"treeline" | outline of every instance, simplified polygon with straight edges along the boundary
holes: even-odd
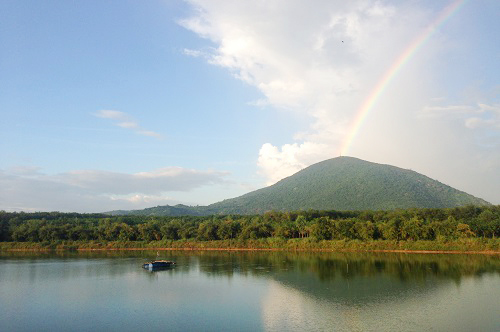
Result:
[[[447,209],[412,209],[389,211],[324,211],[268,212],[262,215],[246,216],[238,216],[234,215],[201,217],[189,216],[181,217],[111,216],[100,214],[56,213],[11,213],[0,210],[0,242],[46,242],[75,241],[143,241],[180,240],[207,241],[237,239],[241,240],[271,238],[293,239],[300,238],[308,238],[312,240],[359,240],[363,241],[380,240],[407,241],[429,240],[445,241],[466,238],[497,238],[500,233],[500,205],[483,207],[470,206]]]

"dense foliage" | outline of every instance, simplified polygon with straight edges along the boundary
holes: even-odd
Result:
[[[383,210],[417,208],[449,208],[468,205],[490,205],[486,201],[450,187],[416,172],[392,166],[373,163],[350,157],[338,157],[315,164],[271,186],[251,192],[245,195],[206,206],[189,207],[184,205],[170,206],[162,206],[134,211],[116,211],[112,214],[126,214],[163,216],[233,214],[261,214],[267,211],[285,211],[314,209],[319,210]]]
[[[5,242],[110,241],[141,241],[180,240],[205,241],[239,239],[256,239],[275,238],[288,239],[307,238],[314,241],[329,240],[356,240],[364,242],[375,240],[414,241],[422,240],[443,241],[465,238],[497,238],[500,233],[500,206],[467,206],[448,209],[412,209],[388,211],[318,211],[314,210],[294,212],[268,212],[262,215],[244,216],[190,216],[178,217],[110,216],[98,214],[36,213],[10,213],[0,210],[0,241]]]

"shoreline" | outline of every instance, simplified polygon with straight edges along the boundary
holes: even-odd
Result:
[[[142,248],[138,247],[136,248],[78,248],[74,249],[68,248],[57,248],[53,249],[47,248],[13,248],[0,250],[0,252],[32,252],[75,251],[79,252],[102,251],[157,251],[240,251],[244,252],[255,251],[267,251],[306,252],[334,252],[379,253],[394,253],[417,254],[462,254],[485,255],[500,255],[500,251],[488,250],[481,251],[475,250],[468,251],[460,250],[432,250],[378,249],[357,250],[355,249],[334,249],[322,248],[299,249],[277,248],[196,248],[192,247],[180,248],[153,247],[147,248]]]
[[[239,239],[229,240],[200,241],[180,240],[136,241],[88,241],[36,242],[0,242],[0,252],[5,251],[76,251],[142,251],[146,250],[169,251],[274,251],[301,252],[349,252],[402,253],[439,254],[475,254],[500,255],[500,239],[460,239],[447,242],[433,241],[395,241],[385,240],[367,241],[353,240],[349,241],[341,240],[326,240],[316,241],[309,238],[299,239],[265,238],[267,239],[243,240]]]

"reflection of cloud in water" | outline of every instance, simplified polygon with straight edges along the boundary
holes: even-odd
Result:
[[[479,325],[487,330],[500,331],[500,319],[491,320],[491,317],[499,317],[496,313],[500,291],[498,276],[490,274],[479,277],[469,277],[463,280],[460,285],[448,282],[440,282],[436,287],[428,288],[424,291],[409,291],[402,296],[380,297],[378,302],[374,300],[365,303],[332,297],[322,296],[292,287],[280,282],[272,281],[269,285],[269,291],[263,300],[262,311],[262,317],[264,325],[267,331],[304,331],[422,331],[474,331]]]
[[[383,330],[389,328],[391,324],[387,319],[398,320],[396,326],[401,326],[398,317],[389,317],[394,311],[394,307],[401,304],[404,300],[393,298],[381,297],[378,303],[374,300],[363,302],[359,299],[350,301],[346,298],[339,298],[324,296],[317,296],[304,290],[299,290],[279,282],[272,281],[269,287],[269,292],[263,302],[263,320],[267,331],[278,331],[282,330],[297,331],[306,329],[312,331],[325,331],[329,330],[340,331],[356,331]],[[383,324],[377,321],[383,318]],[[379,327],[373,330],[373,326]]]
[[[285,331],[303,330],[306,326],[308,331],[325,330],[330,330],[334,327],[344,331],[347,328],[337,319],[341,314],[342,307],[338,304],[330,303],[328,301],[315,298],[297,290],[283,285],[278,282],[270,281],[269,286],[269,291],[263,300],[262,311],[264,327],[268,331]]]

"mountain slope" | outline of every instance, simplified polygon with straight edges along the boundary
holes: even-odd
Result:
[[[333,210],[385,210],[416,207],[425,208],[440,208],[460,206],[469,204],[480,205],[485,205],[490,203],[460,191],[413,171],[392,166],[373,163],[350,157],[339,157],[320,162],[304,169],[293,175],[280,181],[273,185],[247,194],[242,196],[210,205],[209,207],[225,213],[235,213],[240,210],[249,213],[259,213],[268,210],[299,210],[304,209]]]
[[[338,157],[314,164],[272,185],[232,199],[228,199],[205,207],[192,207],[182,206],[182,213],[194,215],[223,214],[256,214],[271,210],[282,211],[315,209],[320,210],[389,210],[399,208],[447,208],[466,205],[490,205],[486,201],[450,187],[416,172],[388,165],[373,163],[350,157]],[[156,215],[172,215],[172,207],[166,206],[164,213],[160,212],[163,207],[153,208]]]

